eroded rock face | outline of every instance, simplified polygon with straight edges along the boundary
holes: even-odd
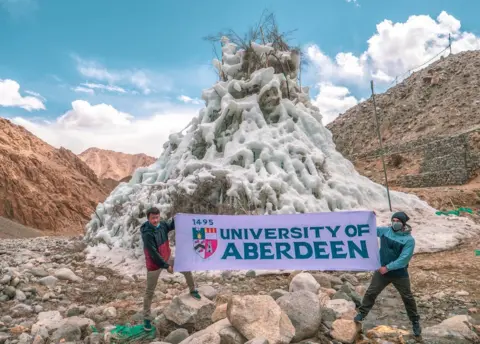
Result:
[[[57,149],[49,145],[32,134],[22,127],[13,124],[5,119],[0,119],[0,216],[10,219],[29,227],[58,233],[83,232],[83,228],[98,203],[104,200],[107,194],[94,172],[74,154],[70,151],[63,148]]]
[[[273,299],[272,297],[265,295],[250,295],[246,296],[233,296],[230,300],[227,307],[227,317],[230,322],[246,339],[250,340],[256,338],[265,338],[272,344],[286,344],[291,342],[295,334],[295,329],[287,315],[281,309]]]

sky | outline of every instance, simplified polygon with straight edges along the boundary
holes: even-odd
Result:
[[[480,48],[480,2],[473,0],[386,1],[382,0],[305,0],[297,3],[281,0],[242,0],[241,5],[237,2],[213,0],[204,1],[186,0],[167,1],[147,0],[140,2],[129,0],[106,1],[90,0],[75,1],[55,0],[0,0],[0,115],[22,126],[55,147],[63,146],[78,154],[91,146],[129,153],[144,153],[158,157],[169,135],[184,129],[205,104],[201,99],[202,90],[211,87],[218,78],[212,65],[214,55],[211,45],[202,38],[229,28],[243,34],[259,20],[264,10],[273,12],[282,31],[294,30],[291,43],[301,47],[309,65],[302,70],[302,86],[309,86],[312,102],[319,107],[326,125],[349,108],[370,97],[370,80],[374,81],[378,92],[384,91],[424,63],[448,55],[448,34],[452,40],[452,54]]]

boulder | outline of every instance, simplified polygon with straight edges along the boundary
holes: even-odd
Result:
[[[82,332],[79,326],[76,325],[71,323],[68,323],[61,326],[52,334],[51,339],[52,343],[57,343],[61,341],[72,342],[78,341],[80,340],[82,336]]]
[[[380,339],[388,341],[393,341],[403,337],[404,336],[408,336],[410,332],[396,328],[393,328],[389,326],[382,325],[376,327],[372,329],[367,332],[367,337],[371,339]]]
[[[246,344],[269,344],[268,340],[267,340],[263,338],[255,338],[245,343]]]
[[[40,278],[47,277],[49,275],[47,271],[45,269],[36,267],[38,268],[33,268],[29,270],[30,273],[36,277]]]
[[[27,334],[27,333],[23,333],[19,335],[18,340],[18,344],[31,344],[33,340],[33,337]]]
[[[227,317],[231,324],[248,340],[250,340],[258,337],[267,339],[270,344],[285,344],[290,343],[295,334],[295,329],[290,320],[273,298],[267,295],[251,295],[247,296],[234,296],[229,300],[227,308]]]
[[[195,333],[191,336],[182,341],[180,344],[221,344],[221,339],[219,334],[215,332],[204,330]]]
[[[0,332],[0,344],[4,344],[5,342],[11,338],[11,334],[10,336],[9,334],[4,332]]]
[[[221,344],[243,344],[247,341],[245,337],[232,326],[230,326],[220,330],[219,334],[221,339]]]
[[[289,293],[288,292],[282,289],[276,289],[269,293],[269,295],[275,300],[276,300],[281,297]]]
[[[332,300],[328,301],[325,307],[331,309],[335,312],[337,319],[342,317],[344,314],[348,314],[355,310],[356,308],[354,303],[353,302],[340,299],[335,299],[337,300]]]
[[[343,282],[347,282],[354,286],[358,285],[359,283],[358,279],[354,275],[346,273],[344,273],[339,277]]]
[[[292,279],[292,280],[289,287],[289,291],[292,292],[303,290],[306,290],[316,294],[320,288],[319,284],[311,274],[307,273],[301,273],[297,275]]]
[[[276,302],[287,315],[295,328],[295,335],[292,341],[297,342],[307,338],[313,337],[317,332],[322,320],[321,313],[321,305],[318,297],[316,294],[309,291],[303,290],[290,293],[279,298]]]
[[[185,329],[177,329],[173,331],[165,338],[165,341],[171,344],[178,344],[190,336],[187,330]]]
[[[18,289],[16,290],[15,299],[21,302],[25,301],[27,298],[24,292]]]
[[[458,315],[453,317],[446,320],[439,324],[425,329],[423,332],[424,337],[446,337],[458,339],[460,340],[465,339],[470,340],[474,342],[480,339],[478,335],[469,328],[471,327],[467,324],[472,324],[472,318],[466,315]]]
[[[227,318],[227,303],[217,306],[216,308],[212,315],[212,322],[214,322],[214,323],[223,319]]]
[[[52,333],[60,327],[63,323],[63,319],[59,311],[51,311],[47,312],[43,312],[39,313],[37,318],[37,322],[32,326],[31,333],[34,337],[38,333],[41,328],[45,328],[48,332],[48,333]]]
[[[202,330],[209,326],[212,322],[212,315],[215,309],[215,304],[207,298],[203,298],[199,300],[194,299],[189,293],[175,297],[172,301],[164,310],[165,317],[169,320],[180,326],[191,325],[197,330]]]
[[[38,280],[38,283],[45,286],[50,287],[54,287],[58,281],[58,280],[56,277],[52,276],[48,276],[43,278],[42,278]]]
[[[13,317],[25,317],[33,313],[33,309],[31,306],[24,304],[17,304],[17,305],[11,308],[10,311]]]
[[[67,268],[61,268],[57,270],[56,270],[54,274],[56,278],[60,279],[61,280],[68,280],[74,282],[78,282],[82,281],[82,278],[78,277],[73,271]]]
[[[321,287],[326,288],[331,288],[331,280],[330,275],[326,274],[327,273],[315,272],[317,273],[313,273],[312,275],[320,285]]]
[[[203,285],[198,288],[198,292],[202,295],[206,297],[208,299],[213,301],[216,297],[217,295],[217,291],[211,286],[207,285]]]
[[[360,333],[361,327],[360,325],[355,323],[353,320],[348,320],[340,319],[333,322],[332,327],[330,334],[332,338],[345,344],[353,344]]]

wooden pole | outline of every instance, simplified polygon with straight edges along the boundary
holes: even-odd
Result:
[[[376,124],[377,133],[379,141],[381,156],[383,167],[385,180],[385,184],[387,192],[388,201],[390,212],[392,212],[392,208],[390,195],[386,167],[385,163],[383,146],[382,141],[377,113],[377,109],[376,105],[374,89],[374,83],[372,79],[371,84],[372,97],[374,108],[374,112]]]

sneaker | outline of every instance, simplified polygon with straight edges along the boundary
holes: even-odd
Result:
[[[422,332],[420,324],[417,320],[416,322],[413,322],[412,325],[413,333],[415,337],[420,337]]]
[[[192,297],[198,300],[202,299],[201,298],[201,297],[198,291],[196,290],[192,291],[191,290],[190,294]]]
[[[360,323],[364,320],[364,316],[360,313],[359,313],[354,317],[353,321],[354,319],[354,322],[359,323]]]
[[[144,330],[147,331],[152,331],[153,327],[152,328],[151,320],[145,319],[144,322]]]

